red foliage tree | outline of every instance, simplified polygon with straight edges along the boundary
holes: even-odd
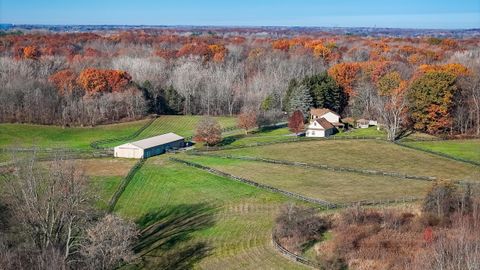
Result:
[[[297,110],[293,112],[293,114],[289,117],[288,122],[288,126],[290,130],[291,131],[298,135],[300,132],[304,130],[304,116],[302,112],[298,110]]]
[[[423,235],[423,238],[426,243],[431,243],[433,240],[433,231],[432,227],[428,226],[429,227],[425,228]]]

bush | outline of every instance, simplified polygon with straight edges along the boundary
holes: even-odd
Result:
[[[304,246],[310,244],[311,242],[320,240],[323,233],[330,227],[331,223],[329,217],[322,217],[317,215],[316,209],[300,207],[292,204],[290,204],[283,207],[280,214],[276,220],[276,226],[275,235],[280,241],[286,243],[287,247],[290,251],[298,252],[302,250]]]

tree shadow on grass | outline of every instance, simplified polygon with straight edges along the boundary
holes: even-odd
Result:
[[[246,137],[246,135],[242,134],[238,135],[232,135],[224,138],[216,145],[219,146],[225,146],[230,145],[236,141],[238,140]]]
[[[136,221],[141,230],[139,239],[133,250],[140,259],[138,267],[148,269],[191,269],[195,263],[208,256],[212,249],[206,242],[192,240],[192,233],[208,228],[214,225],[214,215],[215,208],[207,204],[183,204],[179,205],[169,206],[163,209],[152,211],[146,214]]]

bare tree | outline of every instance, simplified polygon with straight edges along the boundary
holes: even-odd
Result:
[[[15,163],[15,176],[5,183],[8,196],[8,201],[11,206],[14,217],[22,228],[23,233],[36,249],[42,254],[60,255],[61,261],[66,264],[71,263],[72,255],[77,248],[79,234],[87,218],[89,205],[86,182],[86,177],[72,163],[59,158],[51,162],[47,171],[39,165],[34,156],[27,161]]]
[[[126,221],[114,215],[107,215],[100,221],[86,230],[86,236],[81,248],[80,252],[85,259],[88,269],[115,269],[122,265],[132,261],[135,258],[131,247],[137,237],[138,232],[134,223]]]

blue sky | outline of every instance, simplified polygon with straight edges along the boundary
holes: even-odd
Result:
[[[480,28],[480,0],[292,0],[166,0],[62,0],[0,0],[0,23],[31,24],[88,24],[171,25],[269,26],[330,26],[347,27],[356,26],[375,27],[424,28]]]

